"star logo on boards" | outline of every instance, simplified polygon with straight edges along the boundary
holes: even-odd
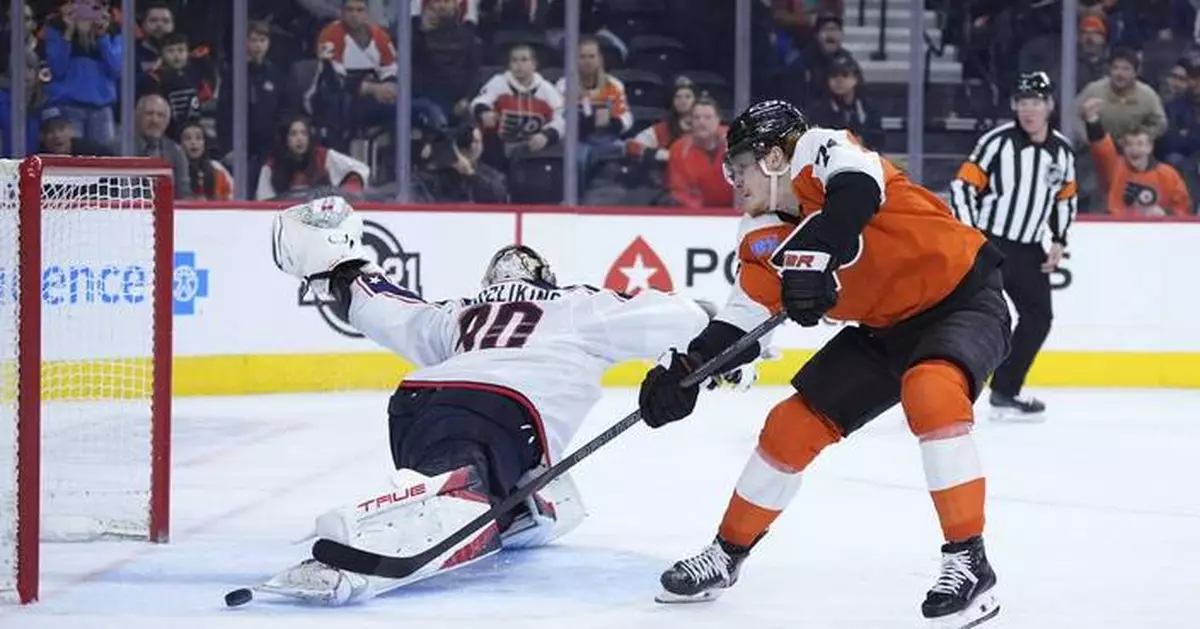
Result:
[[[619,255],[610,267],[604,281],[604,288],[632,295],[647,289],[654,289],[664,291],[673,291],[673,283],[666,265],[658,255],[640,235]]]

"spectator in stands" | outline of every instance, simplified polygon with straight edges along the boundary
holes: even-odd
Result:
[[[424,147],[415,179],[417,197],[432,203],[478,203],[501,204],[508,202],[508,193],[504,175],[492,167],[480,161],[483,150],[482,133],[472,126],[463,126],[456,133],[442,134]]]
[[[451,116],[457,120],[469,119],[470,115],[470,99],[478,91],[482,49],[472,24],[462,21],[459,16],[460,0],[425,0],[420,16],[413,28],[413,107],[426,109],[425,116],[434,126],[445,128]],[[421,3],[414,2],[414,8]]]
[[[579,98],[580,146],[579,160],[581,169],[580,182],[585,185],[589,175],[596,163],[605,158],[619,158],[624,152],[624,146],[618,139],[632,127],[633,117],[627,102],[625,87],[620,80],[606,72],[599,39],[589,35],[583,35],[580,39],[577,62],[580,86]],[[557,82],[556,89],[565,96],[567,79],[563,77]]]
[[[51,74],[51,80],[47,89],[49,103],[62,108],[74,125],[79,136],[101,143],[111,142],[115,136],[113,107],[117,100],[117,87],[122,71],[122,41],[106,5],[97,0],[95,5],[68,3],[63,4],[57,16],[50,20],[45,30],[44,52]]]
[[[1162,135],[1166,128],[1165,112],[1158,94],[1149,86],[1137,79],[1140,63],[1136,52],[1126,48],[1117,48],[1110,55],[1108,76],[1087,85],[1077,97],[1078,102],[1084,103],[1094,98],[1100,98],[1105,105],[1101,111],[1101,123],[1106,133],[1119,139],[1134,129],[1144,130],[1149,133],[1152,141]],[[1078,126],[1080,130],[1085,129],[1082,118]],[[1078,131],[1076,141],[1080,139]]]
[[[38,147],[41,112],[45,104],[44,84],[49,81],[49,71],[43,66],[36,52],[31,50],[24,56],[24,75],[15,80],[25,80],[26,96],[25,111],[26,115],[25,142],[26,153],[34,153]],[[13,135],[10,127],[12,104],[11,81],[15,79],[10,74],[9,51],[6,47],[0,46],[0,79],[0,153],[0,157],[10,158],[17,157],[13,150]]]
[[[187,160],[191,196],[198,199],[215,200],[231,200],[234,194],[234,181],[231,174],[219,161],[211,159],[207,146],[207,134],[205,128],[197,121],[190,121],[181,126],[179,143]]]
[[[1082,110],[1092,154],[1106,192],[1108,212],[1117,215],[1162,216],[1168,213],[1178,216],[1191,214],[1193,210],[1186,185],[1179,173],[1173,166],[1155,160],[1152,155],[1153,141],[1147,129],[1137,128],[1127,131],[1121,139],[1122,153],[1118,153],[1111,134],[1106,132],[1102,124],[1103,110],[1111,105],[1098,97],[1091,97],[1082,104]]]
[[[217,80],[213,69],[206,58],[192,59],[187,36],[180,32],[167,35],[162,39],[160,64],[150,72],[149,81],[142,92],[154,92],[164,97],[171,107],[172,123],[167,132],[169,137],[178,140],[183,124],[205,117],[212,117],[216,107]]]
[[[352,138],[373,127],[391,128],[394,124],[397,93],[397,77],[396,50],[389,35],[369,20],[366,0],[343,0],[340,18],[324,28],[318,37],[317,52],[322,67],[306,97],[316,125],[325,130],[327,144],[347,152]]]
[[[882,152],[885,135],[882,126],[881,118],[876,110],[858,96],[857,88],[862,80],[862,72],[857,62],[848,53],[836,56],[829,67],[827,96],[816,101],[810,106],[809,113],[812,122],[821,126],[849,130],[861,139],[865,145],[873,150]]]
[[[721,123],[718,104],[708,96],[701,96],[696,102],[690,115],[691,127],[690,133],[676,140],[671,146],[668,167],[668,184],[670,192],[676,203],[685,207],[731,207],[733,203],[733,190],[724,175],[723,162],[727,148],[725,137],[726,129]]]
[[[289,73],[269,58],[271,43],[270,27],[266,22],[254,21],[249,24],[246,43],[247,57],[247,84],[248,90],[247,133],[251,173],[256,173],[275,142],[276,128],[280,121],[298,113],[299,96]],[[228,96],[218,99],[218,128],[223,139],[232,133],[233,98]],[[238,176],[249,189],[253,189],[253,182],[242,176]],[[222,81],[222,85],[232,85],[232,76],[228,73]],[[222,148],[227,148],[231,145],[227,141]]]
[[[626,142],[626,152],[629,157],[640,162],[645,168],[654,173],[664,171],[669,159],[671,144],[690,130],[690,115],[697,98],[694,85],[688,79],[680,77],[676,83],[667,117],[648,127]]]
[[[1181,57],[1165,74],[1158,90],[1161,99],[1164,103],[1164,107],[1167,111],[1168,119],[1168,132],[1170,128],[1170,102],[1182,96],[1186,96],[1189,88],[1189,74],[1192,63],[1185,57]]]
[[[595,145],[612,145],[618,136],[628,131],[634,122],[628,106],[624,84],[618,79],[606,72],[599,39],[589,35],[582,35],[580,39],[577,62],[580,86],[579,117],[581,127],[580,136],[583,141]],[[555,86],[561,94],[566,94],[566,78],[562,77]]]
[[[815,38],[805,53],[803,63],[807,73],[807,97],[793,102],[807,102],[812,99],[823,98],[828,94],[829,84],[828,77],[830,69],[835,59],[851,54],[842,47],[844,36],[842,17],[827,14],[817,17],[814,26]]]
[[[1166,104],[1167,130],[1160,139],[1161,154],[1174,166],[1184,172],[1197,172],[1197,161],[1200,157],[1200,66],[1190,67],[1186,75],[1186,89],[1174,99]]]
[[[507,169],[507,162],[514,152],[522,148],[535,153],[557,142],[564,130],[562,94],[538,73],[536,56],[531,46],[517,45],[510,50],[508,70],[494,76],[484,84],[479,94],[471,103],[472,112],[484,134],[484,161],[503,171]]]
[[[76,136],[74,126],[64,112],[59,107],[46,107],[41,113],[40,145],[29,145],[29,151],[43,154],[81,156],[111,156],[115,153],[106,145]]]
[[[311,121],[301,116],[294,116],[281,126],[277,143],[261,169],[255,199],[263,200],[285,197],[317,187],[334,186],[345,192],[362,192],[371,174],[367,165],[345,154],[316,144]]]
[[[170,106],[161,95],[152,93],[141,96],[138,100],[135,109],[135,154],[144,157],[159,157],[170,163],[173,171],[175,198],[190,198],[191,183],[188,174],[187,161],[180,146],[166,135],[166,130],[170,124],[171,112]]]
[[[175,23],[174,14],[169,4],[162,0],[154,0],[145,8],[141,22],[141,36],[136,47],[136,61],[138,72],[139,83],[149,76],[150,72],[158,66],[161,56],[161,46],[164,39],[175,31]]]
[[[1085,86],[1108,75],[1107,62],[1109,54],[1107,36],[1107,28],[1103,18],[1095,15],[1085,15],[1080,21],[1079,29],[1076,77],[1076,84]]]

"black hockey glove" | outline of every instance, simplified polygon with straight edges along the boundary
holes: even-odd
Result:
[[[772,262],[781,271],[782,306],[790,319],[805,327],[811,327],[817,325],[826,312],[836,305],[838,297],[837,282],[834,273],[837,267],[837,259],[826,247],[817,242],[812,236],[820,233],[825,213],[810,216],[798,232],[782,245],[772,258]]]
[[[700,390],[699,384],[686,388],[681,388],[680,384],[685,377],[699,367],[702,361],[698,354],[682,354],[672,349],[669,356],[669,364],[665,366],[661,363],[650,370],[643,381],[639,395],[639,408],[643,420],[650,426],[656,428],[687,417],[694,410]]]

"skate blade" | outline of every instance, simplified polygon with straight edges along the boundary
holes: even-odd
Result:
[[[715,600],[720,597],[723,592],[722,588],[714,590],[708,590],[692,595],[685,595],[677,594],[664,590],[655,596],[655,601],[662,604],[690,604],[708,602]]]
[[[999,602],[991,590],[976,597],[967,608],[960,612],[942,617],[929,619],[929,629],[969,629],[980,625],[996,617],[1000,611]]]
[[[1043,423],[1047,420],[1045,411],[1033,413],[1026,413],[1015,409],[1007,408],[992,408],[989,414],[989,420],[1002,423]]]

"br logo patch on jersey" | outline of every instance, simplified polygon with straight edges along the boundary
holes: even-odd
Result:
[[[673,283],[666,265],[657,254],[642,237],[638,236],[617,258],[610,267],[604,282],[605,288],[630,295],[634,295],[643,290],[652,289],[669,292],[673,290]]]
[[[385,273],[390,282],[418,297],[422,295],[420,275],[420,254],[416,252],[406,252],[393,234],[380,224],[369,220],[363,220],[363,246]],[[317,301],[301,286],[299,293],[298,305],[315,307],[323,320],[338,333],[355,338],[364,336],[352,327],[350,323],[333,312],[329,304]]]

